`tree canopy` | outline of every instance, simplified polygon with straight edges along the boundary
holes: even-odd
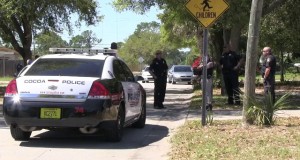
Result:
[[[69,46],[68,45],[68,43],[61,38],[57,33],[51,31],[48,31],[41,33],[37,35],[35,39],[34,54],[42,55],[50,53],[49,52],[49,48],[53,48],[58,47],[56,48],[63,47],[61,48]]]
[[[69,0],[55,0],[39,1],[17,0],[12,1],[8,0],[0,0],[0,36],[4,42],[10,43],[16,51],[18,51],[23,58],[25,63],[32,55],[31,48],[32,44],[33,32],[51,31],[60,32],[64,30],[69,30],[67,31],[72,32],[73,25],[70,20],[70,14],[78,14],[78,20],[74,25],[80,25],[79,22],[83,21],[87,23],[87,25],[93,25],[101,19],[96,10],[98,6],[95,0],[79,0],[75,1]]]

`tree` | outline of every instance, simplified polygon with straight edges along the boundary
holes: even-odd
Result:
[[[128,37],[128,38],[120,49],[119,52],[120,56],[126,61],[128,65],[132,67],[137,65],[138,63],[138,59],[140,56],[144,58],[144,63],[149,64],[153,57],[153,55],[154,51],[162,48],[163,47],[160,42],[160,36],[159,29],[160,25],[159,24],[155,22],[150,22],[152,23],[144,23],[138,24],[136,29],[134,33]]]
[[[260,21],[262,13],[263,0],[252,0],[251,14],[249,24],[248,40],[247,45],[246,61],[245,82],[245,87],[244,85],[245,92],[243,100],[243,122],[246,124],[251,122],[249,118],[247,113],[250,106],[250,101],[254,99],[255,93],[255,82],[257,56],[256,52],[258,44],[259,36],[259,29]]]
[[[50,31],[46,31],[48,32],[41,33],[36,36],[35,41],[36,44],[35,45],[37,46],[35,50],[36,53],[33,54],[43,55],[49,53],[49,48],[55,48],[66,47],[68,46],[67,42],[62,39],[59,35],[54,32]]]
[[[120,48],[119,53],[120,57],[122,57],[127,63],[131,68],[137,68],[134,66],[138,66],[138,58],[142,56],[144,60],[144,64],[150,64],[153,58],[154,58],[154,54],[156,50],[162,50],[165,54],[165,58],[167,62],[169,65],[182,63],[185,58],[185,54],[181,52],[178,51],[177,47],[175,47],[169,43],[162,42],[161,39],[161,35],[159,30],[160,26],[160,24],[156,22],[152,22],[148,23],[142,23],[138,24],[134,34],[130,35],[128,39],[125,41],[124,45]]]
[[[138,13],[144,13],[152,7],[152,6],[157,5],[162,9],[164,9],[164,13],[160,15],[162,22],[163,26],[166,25],[165,34],[172,35],[170,39],[176,37],[180,37],[186,41],[190,41],[189,35],[195,35],[200,38],[202,34],[201,31],[197,25],[193,24],[193,20],[189,20],[188,16],[183,16],[187,13],[179,7],[183,8],[184,1],[162,0],[143,0],[139,1],[125,0],[114,0],[114,5],[118,10],[122,10],[129,9],[137,12]],[[234,51],[239,51],[240,38],[243,33],[247,33],[248,31],[246,27],[249,21],[249,12],[251,4],[250,1],[242,1],[228,0],[230,8],[222,17],[212,28],[210,31],[210,38],[213,44],[212,44],[211,50],[217,53],[221,53],[223,44],[230,43]],[[298,13],[300,1],[294,0],[265,0],[262,9],[262,17],[269,15],[274,11],[287,3],[291,3],[290,7],[284,9],[286,12],[293,11],[293,12],[285,15],[290,15],[292,20],[288,23],[293,23],[293,29],[289,30],[293,33],[299,32],[299,13]],[[249,57],[250,57],[246,66],[246,75],[245,79],[250,80],[252,84],[256,80],[250,77],[255,77],[255,72],[253,72],[253,68],[256,68],[256,63],[254,67],[252,63],[257,61],[252,57],[256,57],[257,51],[257,46],[253,46],[250,51],[246,50]],[[254,97],[254,93],[247,87],[245,90],[246,94],[250,97]],[[174,29],[179,29],[182,31],[186,31],[189,27],[186,26],[194,26],[194,29],[188,30],[187,34],[181,34],[185,32],[178,32]],[[201,46],[201,38],[197,42],[198,46]],[[298,46],[299,42],[295,40],[296,44],[294,45]],[[244,103],[244,108],[246,105]],[[198,48],[201,50],[201,47]],[[254,87],[253,85],[249,86]]]
[[[52,30],[58,32],[62,31],[67,29],[70,33],[72,30],[72,25],[70,21],[70,14],[75,13],[79,15],[78,21],[85,21],[89,25],[94,24],[102,18],[96,14],[97,3],[93,0],[79,0],[75,1],[67,0],[56,0],[38,1],[16,0],[12,1],[8,0],[0,0],[0,36],[5,42],[9,42],[17,52],[19,52],[23,59],[25,64],[27,59],[32,58],[32,54],[31,49],[33,36],[32,35],[33,31],[45,31]],[[80,22],[75,24],[80,25]]]
[[[299,24],[300,20],[300,16],[294,16],[300,14],[299,6],[300,8],[300,3],[295,0],[288,0],[286,3],[264,17],[262,21],[261,30],[262,30],[262,34],[260,38],[261,43],[261,48],[264,46],[268,46],[272,47],[273,52],[280,60],[281,77],[280,80],[284,82],[284,73],[287,65],[284,59],[284,54],[289,55],[288,53],[296,53],[294,54],[300,53],[300,46],[297,44],[300,44],[300,34],[294,34],[300,31],[300,26]],[[298,55],[293,55],[296,56]]]
[[[90,30],[87,30],[83,32],[82,31],[81,35],[78,35],[74,37],[72,37],[69,43],[71,47],[82,48],[80,47],[87,48],[92,48],[93,46],[94,45],[101,42],[102,40],[103,39],[98,39],[94,33]]]

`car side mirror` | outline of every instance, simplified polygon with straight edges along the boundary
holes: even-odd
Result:
[[[143,77],[138,75],[139,76],[135,76],[135,81],[141,81],[145,79]]]

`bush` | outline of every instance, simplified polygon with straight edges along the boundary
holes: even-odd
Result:
[[[250,117],[250,122],[253,122],[254,124],[262,126],[263,125],[273,125],[275,121],[275,117],[274,116],[275,112],[283,107],[288,103],[287,100],[287,99],[290,95],[290,93],[287,93],[279,98],[275,103],[273,103],[271,94],[266,95],[263,100],[262,102],[257,101],[255,100],[251,100],[251,105],[248,109],[247,112],[249,119]]]

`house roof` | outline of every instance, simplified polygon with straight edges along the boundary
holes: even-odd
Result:
[[[6,57],[10,57],[11,58],[15,57],[16,58],[20,56],[20,54],[16,51],[12,49],[3,47],[0,47],[0,51],[1,55],[0,53],[0,58],[5,56]]]

